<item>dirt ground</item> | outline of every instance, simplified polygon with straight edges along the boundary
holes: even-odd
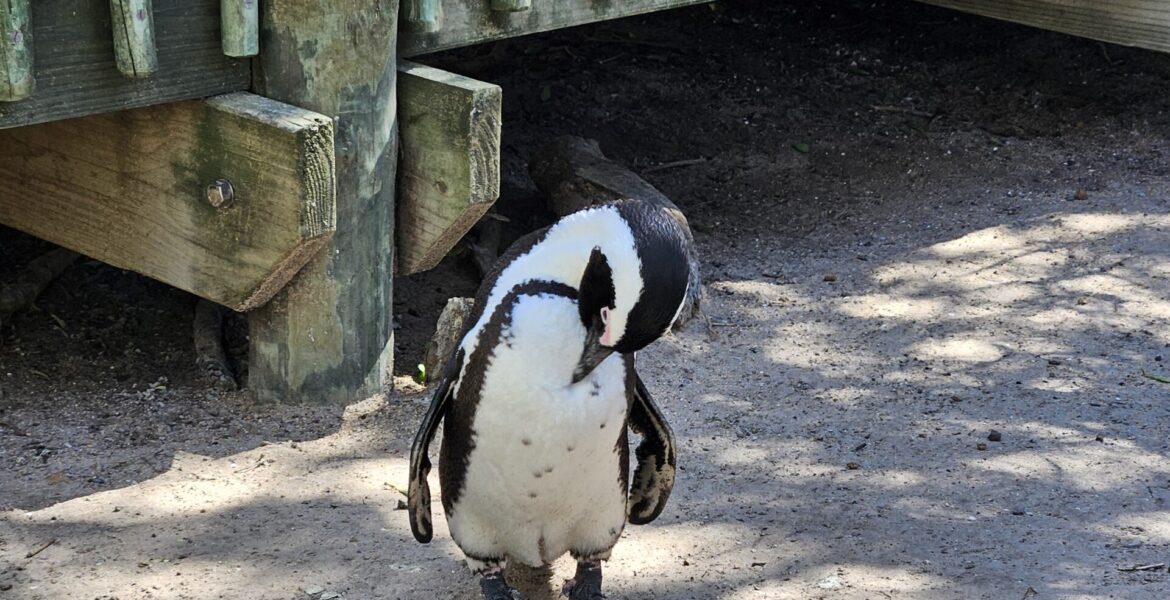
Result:
[[[1162,599],[1170,597],[1168,569],[1124,570],[1170,560],[1170,383],[1170,308],[1170,58],[895,0],[814,2],[742,0],[607,23],[448,53],[425,61],[503,85],[505,92],[505,181],[498,208],[519,230],[542,224],[524,164],[542,142],[563,132],[591,137],[674,199],[691,218],[704,260],[707,317],[640,353],[640,372],[668,415],[680,442],[680,476],[669,506],[655,524],[628,528],[605,571],[612,599]],[[0,599],[476,599],[478,591],[439,517],[431,545],[414,543],[400,504],[411,437],[429,398],[408,380],[446,297],[471,294],[477,280],[467,252],[457,252],[435,271],[397,282],[396,392],[344,406],[255,405],[244,392],[216,392],[194,367],[190,337],[191,296],[95,262],[77,263],[29,310],[0,325]],[[0,281],[9,281],[47,245],[6,229],[0,232]],[[563,559],[547,584],[528,572],[527,598],[541,599],[572,571]]]

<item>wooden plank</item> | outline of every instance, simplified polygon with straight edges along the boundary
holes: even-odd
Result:
[[[499,195],[500,165],[501,90],[498,86],[402,60],[399,64],[399,104],[402,146],[398,180],[397,275],[405,275],[433,268],[493,204]]]
[[[436,32],[403,32],[398,50],[401,56],[408,57],[499,39],[545,31],[661,10],[708,2],[711,0],[628,0],[617,2],[606,0],[549,0],[536,3],[530,10],[515,12],[494,11],[490,1],[484,0],[442,0],[443,28]]]
[[[326,240],[334,228],[333,123],[322,115],[245,93],[236,93],[204,101],[191,101],[0,131],[0,222],[111,264],[133,270],[237,310],[249,310],[264,303],[285,284]],[[218,209],[208,201],[207,186],[218,179],[230,180],[235,198]]]
[[[157,40],[158,72],[149,79],[129,79],[122,76],[116,67],[109,0],[34,0],[31,4],[37,92],[22,101],[0,104],[0,129],[180,100],[206,97],[249,88],[251,80],[250,62],[224,56],[220,45],[219,0],[154,0],[154,24],[159,36]]]
[[[337,230],[332,240],[271,303],[249,314],[250,334],[249,387],[258,398],[285,401],[347,402],[384,389],[393,349],[391,321],[395,175],[397,150],[395,43],[397,32],[398,2],[384,0],[285,0],[262,2],[262,46],[258,82],[265,95],[337,117]]]
[[[441,0],[402,0],[401,7],[403,26],[404,30],[414,32],[436,32],[442,29],[443,16]]]
[[[35,84],[29,23],[31,14],[28,0],[0,0],[0,102],[10,102],[28,97],[33,91]]]
[[[221,0],[221,43],[224,54],[233,57],[245,57],[254,56],[259,53],[259,17],[258,0]]]
[[[1170,4],[1162,0],[919,0],[926,3],[1037,27],[1118,44],[1170,52]]]
[[[158,68],[158,60],[155,42],[153,10],[151,0],[110,0],[112,29],[117,68],[125,76],[131,78],[145,78],[151,76]]]

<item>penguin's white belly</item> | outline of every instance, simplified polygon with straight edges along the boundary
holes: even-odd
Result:
[[[553,385],[550,381],[568,382],[576,360],[564,361],[560,356],[579,356],[582,342],[572,335],[568,344],[561,338],[561,348],[543,348],[541,336],[526,337],[524,312],[518,307],[513,331],[506,332],[511,345],[501,344],[493,359],[472,424],[474,447],[470,454],[463,488],[448,520],[453,539],[471,556],[506,557],[537,567],[570,551],[593,552],[608,551],[621,532],[626,518],[626,483],[620,480],[620,456],[617,444],[626,423],[625,367],[620,356],[612,355],[577,385]],[[545,310],[536,321],[556,319],[558,310],[547,310],[552,302],[543,302]],[[569,303],[566,319],[576,319],[575,305]]]

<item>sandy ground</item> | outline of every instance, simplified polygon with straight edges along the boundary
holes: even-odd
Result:
[[[435,58],[505,87],[505,192],[498,209],[528,227],[543,217],[522,209],[534,194],[522,168],[540,141],[560,132],[596,137],[609,154],[641,171],[690,214],[703,255],[710,327],[699,321],[640,354],[640,371],[670,419],[680,443],[680,477],[668,508],[651,526],[628,527],[604,573],[612,599],[1163,599],[1170,596],[1170,571],[1122,569],[1170,561],[1170,385],[1153,378],[1170,376],[1170,72],[1165,57],[984,20],[905,2],[777,3],[742,1],[581,28]],[[78,264],[30,310],[0,328],[0,599],[475,599],[478,592],[440,518],[433,544],[416,544],[400,507],[410,440],[429,398],[407,379],[444,299],[474,290],[474,271],[463,254],[431,273],[398,282],[398,390],[344,407],[263,405],[209,388],[190,361],[189,296],[93,262]],[[44,244],[3,230],[0,275],[10,279]],[[527,599],[545,598],[572,570],[562,559],[547,582],[525,572]]]

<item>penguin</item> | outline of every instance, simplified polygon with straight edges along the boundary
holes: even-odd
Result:
[[[635,354],[667,332],[685,305],[690,279],[688,240],[677,221],[663,208],[633,199],[586,208],[516,242],[480,286],[468,328],[444,370],[412,446],[408,498],[409,525],[418,542],[429,543],[433,533],[427,477],[430,470],[429,447],[441,421],[445,430],[438,459],[442,501],[450,532],[479,581],[485,600],[518,600],[521,596],[504,580],[503,569],[509,559],[539,568],[569,552],[578,563],[574,577],[565,583],[563,594],[572,600],[601,599],[601,561],[608,559],[626,523],[648,524],[662,512],[673,488],[677,452],[671,429],[635,369]],[[627,427],[641,437],[633,481],[629,476]]]

